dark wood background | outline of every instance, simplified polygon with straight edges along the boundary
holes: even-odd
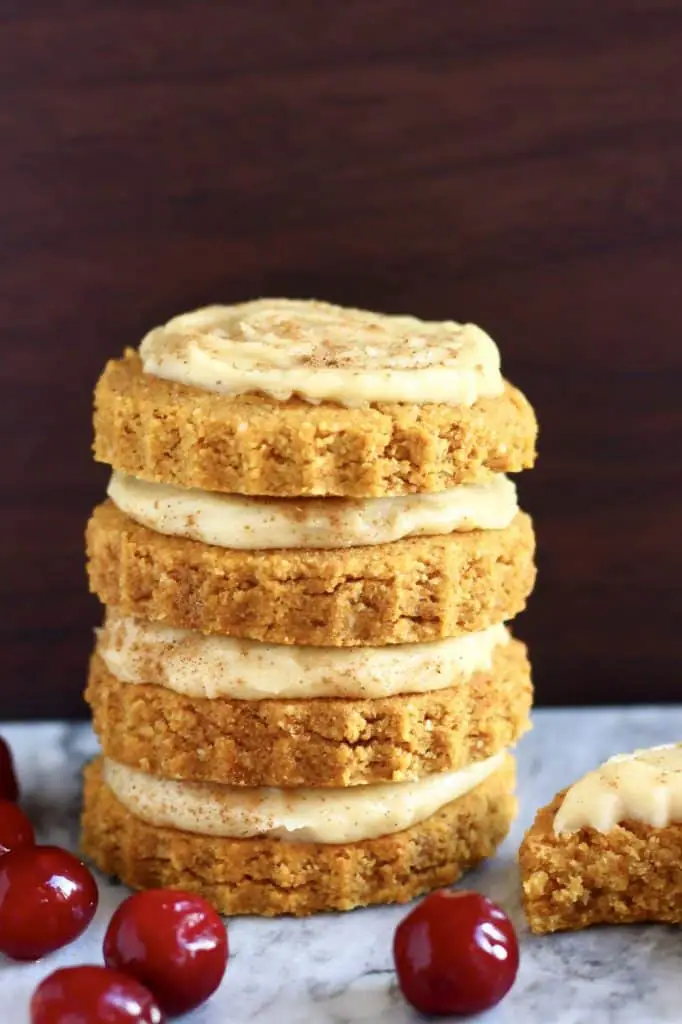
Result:
[[[0,717],[84,714],[79,697],[97,607],[85,590],[81,532],[90,507],[102,496],[106,472],[90,463],[90,394],[102,363],[163,318],[197,304],[269,294],[310,295],[383,309],[479,321],[500,342],[508,374],[534,400],[542,425],[542,460],[522,481],[522,500],[537,518],[541,580],[520,631],[533,645],[540,702],[677,700],[682,638],[682,3],[678,0],[475,0],[298,0],[184,0],[20,0],[0,4],[0,424]]]

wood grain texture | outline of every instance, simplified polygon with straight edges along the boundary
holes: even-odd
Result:
[[[96,607],[85,591],[82,526],[107,477],[90,462],[89,395],[102,362],[163,318],[199,303],[267,294],[311,295],[383,309],[478,320],[500,341],[509,375],[535,402],[543,427],[541,465],[520,482],[525,505],[536,515],[540,544],[540,583],[519,631],[533,645],[539,700],[546,702],[677,699],[682,607],[682,442],[682,289],[678,283],[682,261],[682,7],[677,0],[611,0],[550,4],[535,0],[419,3],[415,0],[252,0],[248,5],[220,0],[67,0],[0,3],[0,271],[0,435],[3,441],[0,487],[0,717],[85,713],[80,698]]]

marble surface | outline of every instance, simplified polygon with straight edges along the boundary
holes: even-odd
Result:
[[[522,947],[521,970],[512,992],[500,1006],[479,1019],[491,1024],[656,1024],[682,1021],[682,937],[678,930],[659,926],[600,929],[573,935],[533,938],[527,933],[520,910],[515,853],[523,830],[530,822],[537,807],[547,802],[557,790],[612,754],[682,738],[682,707],[656,708],[537,711],[534,729],[519,748],[521,816],[498,858],[468,877],[466,885],[484,891],[505,906],[518,928]],[[422,1019],[410,1010],[396,989],[391,956],[392,933],[406,908],[382,908],[297,921],[245,919],[229,922],[232,957],[221,989],[208,1004],[185,1019],[191,1024],[404,1024]],[[75,848],[80,798],[79,775],[81,765],[97,748],[90,730],[84,725],[0,725],[0,729],[15,749],[27,807],[43,840]],[[12,1006],[11,1024],[27,1024],[29,996],[40,978],[60,965],[99,962],[103,929],[125,890],[101,878],[101,905],[91,929],[74,945],[36,965],[14,965],[0,959],[0,1007]],[[3,1008],[0,1020],[10,1022]]]

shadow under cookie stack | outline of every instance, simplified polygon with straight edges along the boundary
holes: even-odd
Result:
[[[295,300],[261,300],[230,307],[210,307],[173,319],[105,369],[96,389],[95,457],[113,468],[108,500],[94,510],[87,533],[90,587],[107,608],[91,664],[87,695],[104,755],[87,767],[82,847],[100,868],[135,888],[169,886],[199,892],[225,914],[302,914],[408,900],[425,891],[447,885],[497,849],[515,814],[513,746],[529,726],[532,681],[524,647],[504,625],[522,610],[534,581],[534,540],[530,518],[518,510],[515,487],[505,474],[533,466],[536,420],[527,399],[501,377],[497,347],[473,325],[427,322]]]

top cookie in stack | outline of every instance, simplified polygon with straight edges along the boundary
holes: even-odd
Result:
[[[535,579],[531,520],[517,509],[515,489],[504,475],[533,465],[536,434],[535,416],[525,398],[501,377],[498,348],[473,325],[428,322],[294,300],[261,300],[230,307],[211,307],[173,319],[105,370],[96,392],[95,456],[113,467],[109,501],[95,510],[88,529],[90,585],[109,609],[92,664],[88,693],[106,759],[91,769],[86,798],[85,846],[101,866],[135,885],[178,884],[200,889],[224,912],[295,913],[397,899],[452,880],[467,866],[493,850],[512,818],[512,765],[503,753],[527,727],[531,680],[524,649],[502,625],[522,609]],[[190,788],[202,811],[186,806]]]
[[[533,412],[523,394],[501,378],[499,353],[490,338],[473,325],[423,322],[411,317],[383,316],[319,303],[288,300],[261,300],[230,307],[211,307],[178,317],[146,336],[139,352],[109,363],[96,391],[95,458],[121,471],[151,481],[227,493],[291,497],[311,496],[376,497],[442,491],[462,483],[488,479],[491,473],[517,472],[533,466],[537,428]]]

